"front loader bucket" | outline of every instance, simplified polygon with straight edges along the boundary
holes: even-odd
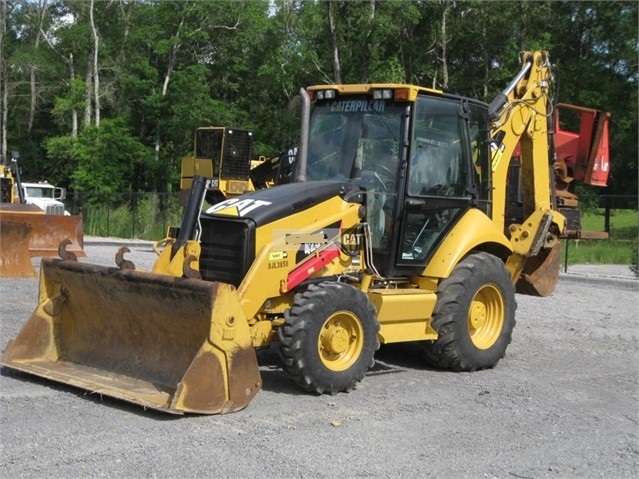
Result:
[[[66,239],[71,241],[67,247],[67,251],[75,253],[76,257],[85,257],[86,255],[83,249],[83,221],[81,215],[73,215],[69,216],[59,215],[43,214],[41,209],[38,214],[27,209],[23,210],[2,211],[2,218],[9,221],[30,223],[32,227],[32,232],[29,243],[29,253],[31,257],[50,256],[57,256],[59,243]],[[18,205],[24,207],[29,207],[33,205]]]
[[[39,304],[15,339],[8,344],[1,361],[4,366],[161,411],[177,414],[186,412],[208,414],[232,412],[246,407],[261,387],[261,380],[249,329],[234,287],[226,284],[95,265],[44,257],[41,266]]]
[[[71,242],[67,245],[66,250],[75,253],[76,257],[85,257],[86,255],[83,249],[83,221],[80,215],[65,216],[61,215],[40,215],[37,221],[32,222],[34,227],[29,246],[29,251],[31,256],[57,256],[59,243],[68,238]]]
[[[29,239],[32,229],[30,223],[7,221],[1,216],[0,223],[0,277],[9,277],[13,278],[20,277],[35,277],[36,273],[31,261],[28,248]]]
[[[528,259],[521,275],[516,285],[517,292],[521,294],[545,297],[550,295],[554,290],[558,281],[561,259],[561,243],[557,242],[552,248],[543,249],[535,256]]]

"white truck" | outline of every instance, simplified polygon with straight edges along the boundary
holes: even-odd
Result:
[[[36,183],[24,182],[22,184],[23,194],[27,204],[34,204],[43,210],[46,214],[61,215],[70,215],[61,200],[66,197],[66,192],[64,188],[56,187],[45,181]]]

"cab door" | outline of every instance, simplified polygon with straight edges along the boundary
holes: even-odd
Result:
[[[486,109],[469,104],[465,99],[449,97],[421,96],[416,100],[410,136],[403,208],[400,213],[401,220],[397,234],[394,273],[398,275],[420,274],[447,233],[468,209],[478,206],[486,186],[481,184],[477,167],[473,162],[473,153],[483,156],[485,162],[488,157],[487,124],[479,113]]]

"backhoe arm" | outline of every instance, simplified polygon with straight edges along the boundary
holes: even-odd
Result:
[[[547,286],[536,288],[535,294],[546,295],[554,288],[558,271],[558,238],[565,226],[565,219],[556,209],[553,198],[552,173],[553,151],[551,134],[553,106],[551,96],[553,81],[552,67],[547,51],[523,52],[521,56],[522,67],[520,72],[506,89],[490,105],[489,112],[492,121],[491,142],[491,155],[494,191],[492,216],[494,221],[500,228],[505,230],[508,175],[510,161],[518,144],[520,145],[524,212],[522,224],[508,225],[507,233],[513,246],[514,254],[508,259],[507,266],[516,283],[531,258],[536,258],[535,271],[541,270]]]

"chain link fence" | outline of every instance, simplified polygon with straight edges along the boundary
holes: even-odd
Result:
[[[166,236],[168,226],[180,226],[182,209],[179,202],[179,193],[118,193],[107,196],[88,192],[71,192],[66,198],[67,208],[71,214],[79,214],[83,215],[84,235],[133,239],[159,240]]]

